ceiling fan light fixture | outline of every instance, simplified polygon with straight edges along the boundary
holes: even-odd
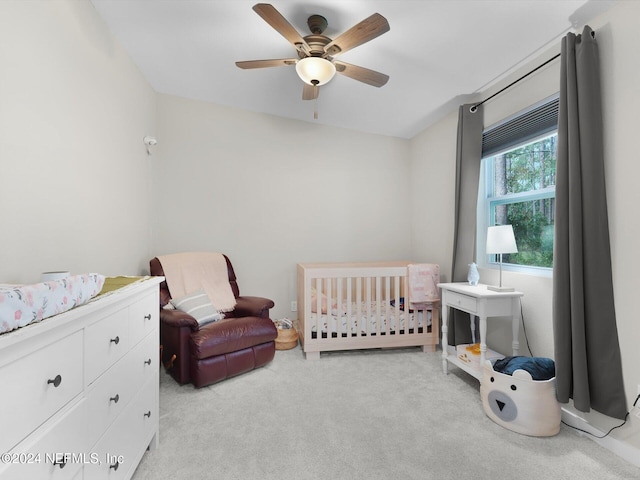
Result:
[[[333,78],[336,72],[336,68],[334,64],[328,60],[320,57],[307,57],[300,60],[296,64],[296,71],[299,77],[306,83],[310,85],[319,86],[326,84]]]

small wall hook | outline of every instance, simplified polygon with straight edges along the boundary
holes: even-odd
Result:
[[[152,155],[151,148],[149,147],[157,145],[157,140],[155,137],[151,136],[144,136],[143,141],[146,146],[146,150],[148,155]]]

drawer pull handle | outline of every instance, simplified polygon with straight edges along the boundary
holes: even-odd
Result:
[[[115,397],[111,397],[110,399],[110,403],[112,401],[117,404],[119,400],[119,394],[116,394]]]
[[[144,416],[148,418],[150,418],[151,414],[151,411],[147,411],[149,412],[144,413]]]
[[[117,471],[119,467],[119,461],[116,461],[115,464],[110,465],[110,467],[108,468],[115,470],[113,471]]]
[[[47,384],[52,384],[57,388],[61,383],[62,379],[61,375],[55,375],[57,376],[53,379],[49,379],[47,382]]]
[[[146,320],[151,320],[152,316],[150,313],[144,316],[145,321]]]
[[[147,360],[143,362],[147,365],[151,365],[151,359],[150,358]]]
[[[64,468],[66,466],[66,462],[65,460],[59,461],[56,458],[53,463],[54,465],[58,465],[60,469]]]
[[[117,345],[118,345],[120,340],[119,337],[120,336],[116,336],[115,338],[110,340],[110,342],[115,343]]]

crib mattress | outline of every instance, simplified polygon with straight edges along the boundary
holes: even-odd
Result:
[[[359,330],[361,335],[372,335],[378,332],[378,322],[380,322],[379,334],[391,334],[417,331],[422,332],[425,327],[430,327],[432,322],[430,311],[414,311],[406,312],[399,309],[399,315],[396,315],[396,309],[392,308],[387,311],[386,303],[380,307],[379,317],[376,302],[372,302],[368,309],[366,305],[362,305],[358,314],[357,305],[353,303],[350,314],[345,305],[334,314],[320,314],[319,322],[321,334],[325,336],[329,331],[333,336],[342,335],[357,335]],[[318,313],[311,313],[310,322],[312,335],[317,333]]]

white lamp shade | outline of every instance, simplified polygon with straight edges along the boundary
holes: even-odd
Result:
[[[310,85],[323,85],[330,81],[336,73],[336,69],[333,63],[321,57],[307,57],[300,60],[296,64],[296,71],[300,78],[306,83]]]
[[[501,225],[499,226],[494,226],[488,227],[487,234],[486,249],[488,254],[500,254],[517,253],[518,251],[513,230],[512,225]]]

